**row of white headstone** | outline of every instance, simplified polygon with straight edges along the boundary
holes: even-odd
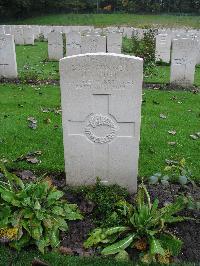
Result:
[[[184,86],[192,85],[194,83],[195,69],[196,65],[200,64],[200,39],[198,39],[198,36],[180,35],[172,36],[169,34],[160,34],[156,36],[156,51],[155,58],[156,56],[156,61],[160,61],[166,63],[171,63],[170,79],[170,83],[172,83]]]
[[[78,54],[93,53],[101,52],[116,53],[120,54],[122,47],[122,34],[118,33],[108,33],[107,36],[95,35],[82,35],[78,32],[73,31],[65,35],[66,39],[66,55],[69,56]],[[48,56],[50,60],[59,60],[64,57],[63,36],[62,32],[53,31],[48,34]]]
[[[80,32],[82,34],[80,35],[94,34],[101,35],[105,35],[108,33],[120,33],[125,37],[131,38],[133,36],[138,37],[138,39],[140,39],[144,37],[145,32],[147,32],[147,29],[136,28],[132,27],[114,27],[96,28],[93,26],[58,26],[36,25],[4,25],[0,25],[0,33],[13,34],[17,34],[21,35],[22,34],[24,29],[29,29],[29,33],[33,32],[35,40],[36,39],[37,39],[41,36],[43,36],[47,41],[47,38],[48,34],[52,31],[56,31],[61,32],[65,34],[67,34],[72,31]],[[164,29],[160,28],[162,29],[154,29],[159,35],[159,33],[170,34],[171,36],[182,35],[186,35],[186,34],[191,36],[195,35],[196,36],[200,36],[200,31],[195,29],[191,30],[192,29]]]

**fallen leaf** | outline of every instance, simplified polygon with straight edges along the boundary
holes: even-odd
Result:
[[[33,117],[28,117],[27,119],[29,123],[28,126],[30,128],[35,130],[37,127],[37,120]]]
[[[197,140],[198,138],[198,136],[194,135],[190,135],[190,136],[193,140]]]
[[[160,114],[160,118],[165,119],[167,118],[167,116],[163,114]]]
[[[172,135],[176,135],[176,131],[174,130],[169,131],[167,132]]]
[[[175,146],[176,144],[176,142],[168,142],[168,145]]]
[[[20,179],[26,180],[30,180],[28,179],[35,180],[36,178],[36,177],[32,172],[28,170],[25,170],[18,173],[18,175],[22,178]]]
[[[26,161],[32,163],[33,164],[37,164],[41,162],[40,160],[39,160],[35,157],[29,157],[31,158],[27,158]]]
[[[45,120],[44,118],[44,123],[49,124],[51,123],[51,119],[50,118],[46,118]]]
[[[74,255],[74,253],[72,249],[67,247],[61,246],[59,249],[60,253],[64,254],[65,255]]]
[[[196,132],[195,134],[200,138],[200,132]]]

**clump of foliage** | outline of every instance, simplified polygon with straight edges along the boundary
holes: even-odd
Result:
[[[40,179],[36,182],[24,183],[16,176],[8,172],[3,165],[0,165],[0,171],[1,175],[0,184],[0,238],[4,240],[11,241],[9,245],[19,250],[26,245],[35,244],[40,251],[44,253],[46,247],[57,248],[59,245],[59,235],[60,231],[67,231],[68,227],[67,220],[73,220],[82,219],[82,215],[80,213],[76,204],[69,204],[64,198],[63,200],[64,193],[58,190],[52,183],[50,179]]]
[[[104,255],[108,255],[117,254],[117,257],[123,258],[127,258],[128,254],[126,250],[128,248],[135,248],[140,251],[140,258],[142,262],[152,263],[151,262],[169,263],[173,255],[178,255],[182,246],[182,241],[177,238],[167,230],[167,224],[169,224],[184,221],[187,217],[178,216],[175,214],[185,208],[184,198],[182,197],[177,198],[175,202],[161,208],[158,207],[159,202],[157,199],[151,204],[150,196],[144,184],[140,184],[136,198],[136,205],[131,205],[125,201],[118,206],[117,212],[120,212],[126,219],[126,223],[122,224],[119,226],[103,228],[98,228],[94,230],[84,244],[85,248],[88,248],[95,245],[101,245],[105,248],[100,252]]]
[[[144,67],[145,75],[149,76],[150,74],[151,76],[151,70],[155,65],[155,30],[149,29],[144,32],[144,37],[141,39],[140,39],[136,36],[134,36],[130,39],[125,38],[124,40],[123,47],[123,51],[126,53],[132,54],[138,57],[139,57],[143,58],[144,62]]]
[[[195,185],[194,181],[192,179],[192,174],[191,170],[187,167],[186,162],[186,161],[183,157],[183,159],[177,161],[171,160],[167,160],[167,165],[164,169],[164,174],[160,173],[157,173],[152,176],[149,177],[149,183],[152,184],[156,184],[160,182],[164,185],[169,185],[169,182],[177,182],[181,184],[181,185],[185,185],[189,183],[191,183],[194,185]]]
[[[126,199],[128,196],[128,192],[127,190],[120,187],[121,186],[115,185],[107,186],[102,184],[100,179],[97,179],[97,181],[95,185],[90,187],[83,187],[82,190],[83,194],[85,195],[86,199],[94,203],[95,207],[93,211],[93,214],[95,218],[95,221],[94,221],[97,226],[106,226],[104,225],[112,226],[118,224],[120,224],[121,220],[123,217],[118,215],[114,210],[115,209],[115,205],[120,201]]]

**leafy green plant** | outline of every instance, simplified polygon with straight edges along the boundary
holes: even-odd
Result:
[[[109,186],[102,184],[100,179],[98,177],[96,183],[94,186],[88,187],[82,187],[81,189],[81,193],[83,193],[88,201],[91,201],[95,206],[93,212],[94,221],[97,226],[113,226],[117,224],[120,224],[124,218],[119,214],[114,211],[115,209],[116,204],[120,201],[124,201],[128,196],[128,190],[124,189],[117,185],[113,185]]]
[[[169,185],[169,182],[177,182],[181,184],[181,185],[185,185],[189,183],[191,183],[194,185],[195,185],[194,181],[192,179],[192,173],[188,167],[186,165],[186,161],[184,158],[179,161],[169,160],[167,162],[168,165],[164,168],[164,174],[160,173],[157,173],[149,177],[149,183],[152,184],[156,184],[160,182],[164,185]]]
[[[166,225],[172,223],[181,222],[188,218],[180,216],[176,216],[175,214],[185,208],[184,198],[182,197],[177,198],[175,202],[161,208],[158,207],[159,202],[157,199],[151,204],[150,196],[144,184],[140,184],[136,199],[136,205],[134,206],[125,201],[119,203],[117,211],[124,215],[126,218],[126,223],[122,225],[109,228],[98,228],[94,230],[84,244],[85,248],[88,248],[95,245],[103,245],[104,247],[101,253],[105,255],[117,254],[117,256],[124,255],[128,256],[126,250],[128,247],[137,249],[141,251],[140,257],[143,262],[169,262],[171,256],[176,255],[181,251],[182,241],[177,238],[167,230]]]
[[[130,39],[124,38],[123,45],[123,52],[130,54],[134,54],[136,56],[140,57],[144,59],[144,66],[145,76],[148,76],[152,74],[152,70],[155,66],[155,30],[149,29],[146,32],[145,30],[144,37],[141,39],[140,39],[136,36],[134,36]]]
[[[1,232],[0,236],[3,237],[3,231],[8,241],[11,240],[10,245],[18,250],[19,250],[24,246],[30,244],[35,244],[40,251],[44,253],[46,247],[58,248],[59,244],[59,232],[68,230],[67,220],[73,220],[82,219],[82,215],[80,213],[76,204],[70,204],[63,199],[64,193],[58,190],[52,183],[50,179],[41,179],[35,182],[25,183],[15,175],[8,172],[3,165],[0,165],[1,178],[0,185],[0,224]],[[15,238],[12,230],[10,234],[12,237],[9,238],[9,228],[13,229],[15,233]]]

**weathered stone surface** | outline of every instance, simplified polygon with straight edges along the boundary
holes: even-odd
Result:
[[[23,33],[24,43],[26,45],[34,45],[34,33],[33,28],[29,26],[25,26],[23,29]]]
[[[178,85],[185,86],[192,85],[194,81],[195,67],[196,63],[197,47],[197,43],[196,41],[191,39],[184,38],[182,39],[174,39],[172,43],[172,52],[171,65],[171,69],[170,82]]]
[[[61,32],[53,31],[48,34],[48,56],[50,60],[61,60],[59,59],[63,58],[63,37]]]
[[[94,36],[86,35],[81,37],[81,53],[83,54],[87,53],[91,53],[106,52],[106,36]]]
[[[5,34],[5,27],[2,25],[0,25],[0,34]]]
[[[10,25],[4,25],[5,34],[12,34],[12,29]]]
[[[171,51],[171,36],[167,34],[160,34],[156,36],[156,48],[155,55],[156,61],[161,61],[167,63],[171,62],[170,61]]]
[[[127,188],[132,192],[137,190],[138,159],[139,155],[140,127],[143,73],[143,60],[132,56],[104,53],[98,53],[96,54],[86,54],[67,57],[60,60],[60,72],[63,132],[65,156],[65,164],[67,183],[73,185],[83,185],[94,184],[96,181],[96,177],[100,177],[103,183],[108,184],[112,184],[116,183]]]
[[[110,53],[115,53],[119,54],[121,53],[122,45],[122,34],[118,33],[108,33],[107,38],[107,52]]]
[[[81,34],[78,32],[72,31],[67,34],[66,35],[66,54],[67,56],[76,55],[81,53]]]
[[[14,33],[13,31],[14,36],[15,44],[22,45],[24,45],[23,29],[21,26],[15,26],[14,29]]]
[[[11,35],[7,35],[5,34],[1,35],[0,33],[0,78],[4,77],[5,78],[17,78],[17,67],[15,50],[14,37]]]

